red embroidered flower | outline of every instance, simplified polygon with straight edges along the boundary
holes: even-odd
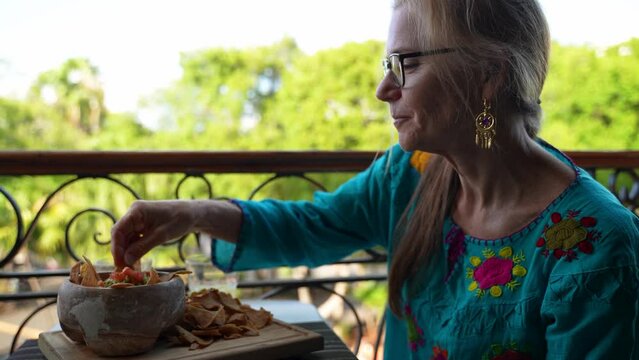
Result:
[[[548,257],[551,253],[555,258],[560,259],[564,257],[569,261],[577,258],[577,249],[583,253],[588,254],[593,253],[593,248],[592,241],[596,241],[599,237],[598,231],[593,229],[589,231],[588,228],[593,228],[597,223],[596,219],[592,217],[583,217],[577,221],[576,217],[580,215],[578,211],[568,210],[566,218],[562,218],[561,214],[556,212],[551,214],[552,225],[546,227],[544,231],[544,236],[539,238],[535,245],[540,248],[544,247],[542,254]]]
[[[483,260],[478,256],[470,256],[469,261],[473,268],[466,268],[466,277],[472,280],[468,286],[468,290],[475,292],[478,297],[482,297],[486,292],[495,297],[499,297],[503,294],[504,288],[513,291],[522,284],[518,281],[527,274],[526,268],[522,265],[525,260],[525,256],[522,251],[518,254],[514,254],[513,249],[509,246],[501,248],[497,253],[488,247],[482,251]]]
[[[508,258],[490,257],[492,258],[487,259],[475,270],[474,275],[475,280],[478,281],[479,288],[485,290],[496,285],[504,285],[512,279],[512,270],[514,266],[512,259]]]
[[[588,241],[583,241],[577,244],[580,250],[584,253],[589,254],[593,252],[593,244]]]
[[[430,357],[430,360],[448,360],[448,350],[440,348],[439,346],[433,346],[433,356]]]
[[[438,346],[435,346],[432,348],[433,352],[433,356],[432,354],[431,360],[447,360],[448,358],[448,354],[447,350],[443,349]]]

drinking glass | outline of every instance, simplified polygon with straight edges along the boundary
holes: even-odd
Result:
[[[187,270],[192,272],[188,275],[188,287],[190,292],[196,292],[205,289],[217,289],[235,296],[237,287],[237,276],[233,273],[225,273],[213,265],[213,264],[210,258],[202,254],[189,256],[185,261],[186,269]]]

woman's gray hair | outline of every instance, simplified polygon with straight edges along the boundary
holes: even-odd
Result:
[[[465,100],[470,90],[455,82],[451,74],[451,68],[469,74],[491,74],[505,65],[507,69],[507,78],[498,100],[510,100],[516,111],[523,115],[525,128],[528,135],[534,137],[540,129],[541,110],[539,99],[547,73],[550,42],[548,26],[541,8],[536,0],[395,0],[394,7],[402,6],[408,10],[409,18],[416,30],[415,41],[425,49],[430,49],[443,47],[456,48],[456,52],[446,57],[447,61],[442,61],[435,68],[442,81],[449,84],[451,89]],[[469,109],[471,104],[465,104]]]

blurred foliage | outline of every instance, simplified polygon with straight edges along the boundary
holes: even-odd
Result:
[[[353,293],[355,297],[361,301],[373,307],[378,309],[382,309],[386,303],[387,299],[387,288],[386,284],[380,284],[371,281],[356,283]]]
[[[542,137],[560,148],[568,150],[623,150],[639,148],[639,38],[605,49],[597,49],[588,47],[564,46],[554,43],[552,49],[549,75],[542,97],[542,103],[545,113],[545,123],[541,133]]]
[[[104,94],[98,69],[86,59],[69,59],[58,68],[45,71],[34,82],[25,99],[0,98],[0,148],[7,150],[285,150],[383,150],[395,142],[395,132],[389,122],[387,106],[375,98],[375,89],[381,76],[380,60],[385,46],[379,41],[347,44],[310,55],[302,53],[292,39],[286,38],[274,45],[244,49],[213,48],[181,54],[182,76],[176,82],[141,101],[142,108],[160,115],[155,126],[145,127],[136,114],[109,112],[104,103]],[[570,150],[636,149],[639,145],[639,38],[605,49],[553,44],[550,71],[542,98],[545,117],[541,136],[561,149]],[[111,212],[115,218],[121,217],[136,196],[108,180],[82,179],[63,189],[51,199],[32,232],[27,245],[35,267],[69,266],[69,258],[65,248],[65,231],[68,225],[69,243],[78,255],[108,262],[109,248],[92,240],[108,241],[112,220],[101,212],[88,211],[69,223],[80,211],[93,207]],[[0,186],[8,191],[20,206],[25,226],[29,226],[49,195],[72,176],[0,177]],[[115,175],[144,199],[176,198],[176,187],[183,174]],[[212,196],[245,198],[270,175],[209,175],[205,177],[213,185]],[[266,185],[255,198],[310,199],[315,188],[299,178],[287,178]],[[13,245],[16,235],[16,217],[8,201],[4,201],[0,219],[0,256],[5,256]],[[365,302],[381,306],[385,300],[385,288],[366,283],[355,286],[355,296]],[[180,189],[179,198],[209,198],[208,188],[200,178],[189,178]],[[154,265],[163,267],[180,263],[173,246],[153,250]],[[309,174],[331,191],[353,174]],[[194,237],[189,237],[187,251],[195,249]]]
[[[87,134],[94,134],[99,132],[105,117],[104,94],[100,83],[98,69],[85,58],[74,58],[66,61],[60,68],[47,71],[39,75],[29,91],[28,99],[31,104],[47,107],[58,115],[58,118],[68,123],[73,127]]]

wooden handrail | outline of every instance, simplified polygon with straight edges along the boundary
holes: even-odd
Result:
[[[282,151],[272,152],[262,151],[218,152],[196,151],[34,151],[2,151],[0,155],[0,175],[39,175],[70,174],[85,175],[131,173],[172,173],[176,172],[189,173],[292,173],[317,172],[355,172],[366,168],[379,153],[373,152],[333,151]]]
[[[112,174],[137,173],[173,173],[177,172],[193,174],[216,173],[276,173],[285,174],[323,172],[358,172],[369,166],[383,152],[367,151],[229,151],[222,152],[201,151],[0,151],[0,175],[51,175],[72,174],[86,176]],[[565,153],[580,166],[588,168],[639,168],[639,151],[570,151]]]

